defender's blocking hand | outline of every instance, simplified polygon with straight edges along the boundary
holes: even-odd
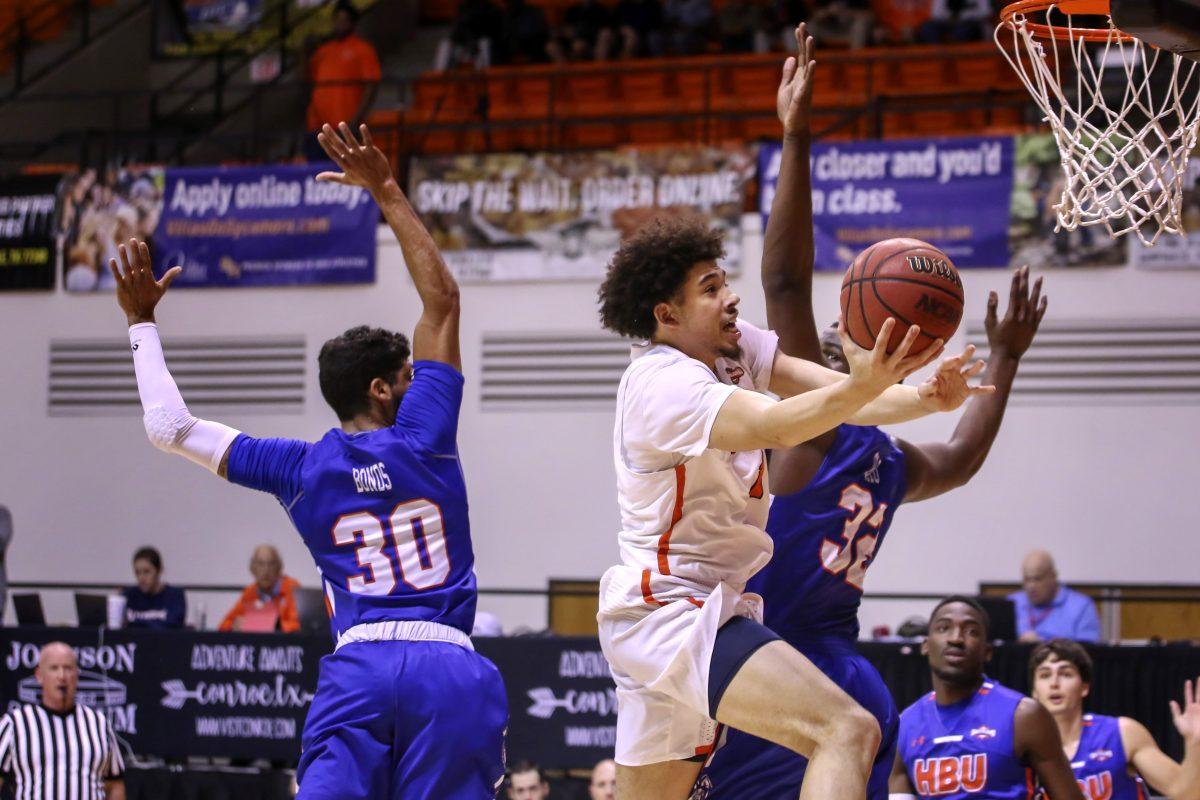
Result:
[[[1029,289],[1029,266],[1024,266],[1014,271],[1011,283],[1008,307],[1003,318],[997,318],[998,297],[996,292],[989,292],[985,325],[992,357],[1007,357],[1020,359],[1032,343],[1047,308],[1048,297],[1042,295],[1042,278],[1038,277],[1033,285],[1032,293]]]
[[[121,261],[120,268],[116,259],[110,259],[109,268],[116,282],[116,292],[119,305],[126,314],[129,325],[155,321],[154,314],[155,308],[182,269],[178,266],[170,268],[159,281],[154,279],[149,249],[145,242],[130,238],[128,244],[122,244],[118,250]]]
[[[368,128],[365,124],[359,126],[362,139],[361,144],[346,123],[342,122],[336,130],[327,122],[317,136],[319,143],[332,160],[342,169],[341,173],[328,171],[317,174],[317,180],[362,187],[374,194],[390,181],[394,182],[394,176],[386,157],[374,143]]]
[[[784,65],[781,82],[777,94],[777,112],[780,120],[783,124],[785,136],[806,134],[810,133],[812,90],[812,79],[815,66],[815,46],[813,38],[808,34],[806,24],[801,22],[794,31],[798,55],[787,59]]]

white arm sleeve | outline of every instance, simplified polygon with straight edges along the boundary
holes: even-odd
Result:
[[[199,419],[190,414],[174,380],[167,368],[157,328],[154,323],[139,323],[128,328],[139,393],[144,412],[144,424],[147,435],[154,446],[165,452],[177,453],[217,474],[223,456],[240,432],[220,423]]]
[[[905,793],[902,794],[898,793],[890,793],[888,796],[889,800],[918,800],[917,795]]]

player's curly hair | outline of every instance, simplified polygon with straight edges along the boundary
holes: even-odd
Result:
[[[1093,683],[1093,663],[1090,656],[1081,644],[1069,639],[1061,638],[1055,638],[1038,644],[1031,653],[1028,665],[1029,685],[1033,685],[1037,669],[1041,664],[1053,656],[1058,660],[1065,661],[1074,665],[1083,683],[1089,685]]]
[[[708,226],[700,217],[658,219],[639,230],[623,242],[610,263],[606,277],[598,291],[602,327],[622,335],[642,339],[650,339],[656,329],[655,306],[676,296],[682,286],[689,271],[699,262],[719,260],[724,254],[721,232]]]
[[[352,328],[324,343],[318,357],[320,389],[324,398],[343,422],[368,409],[367,392],[375,377],[392,384],[408,360],[411,353],[408,339],[402,334],[363,325]]]

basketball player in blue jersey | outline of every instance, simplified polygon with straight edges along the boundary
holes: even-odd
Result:
[[[1027,270],[1018,270],[1012,280],[1007,314],[999,318],[995,294],[989,298],[986,326],[992,353],[982,382],[996,386],[994,393],[973,398],[949,443],[918,445],[896,440],[876,427],[845,425],[791,449],[772,452],[772,503],[766,530],[775,544],[771,561],[748,583],[748,590],[764,596],[764,623],[807,657],[879,721],[882,737],[868,787],[869,800],[884,799],[895,751],[898,711],[879,673],[854,649],[859,630],[857,618],[866,570],[875,560],[899,504],[928,499],[965,484],[980,468],[999,429],[1019,360],[1030,345],[1047,306],[1038,280],[1030,294]],[[762,272],[769,327],[778,333],[781,352],[847,371],[836,329],[818,335],[812,307],[813,233],[809,162],[809,130],[813,44],[803,24],[796,31],[800,63],[788,58],[777,100],[785,134],[778,183],[766,232]],[[695,800],[795,800],[809,761],[762,739],[731,729],[697,783]]]
[[[1171,700],[1172,719],[1185,744],[1185,756],[1181,765],[1162,752],[1145,726],[1132,718],[1083,713],[1083,702],[1092,684],[1093,664],[1087,652],[1079,643],[1065,639],[1054,639],[1037,645],[1031,654],[1029,664],[1032,695],[1053,717],[1058,727],[1065,752],[1085,800],[1143,800],[1147,797],[1142,780],[1171,800],[1200,800],[1200,700],[1191,681],[1185,682],[1183,707]]]
[[[991,656],[987,614],[975,600],[957,595],[941,600],[931,615],[928,635],[920,650],[928,658],[934,690],[901,713],[897,754],[890,782],[891,800],[911,800],[915,797],[968,800],[974,797],[992,800],[1031,799],[1039,786],[1050,800],[1083,800],[1069,766],[1053,718],[1037,702],[986,678],[983,668]]]
[[[474,652],[468,636],[475,616],[476,590],[465,487],[457,452],[456,433],[464,379],[460,371],[458,288],[428,234],[394,180],[390,166],[363,125],[361,144],[344,122],[338,132],[326,124],[318,140],[341,171],[321,173],[317,179],[368,189],[395,233],[424,309],[414,328],[411,365],[405,336],[362,326],[324,343],[319,356],[320,389],[341,423],[316,443],[285,439],[257,439],[216,422],[195,418],[188,410],[166,366],[155,321],[155,308],[181,268],[175,267],[155,282],[147,245],[134,241],[119,250],[124,270],[111,263],[120,306],[126,313],[147,434],[156,447],[184,456],[232,482],[275,495],[314,557],[322,578],[337,641],[335,652],[322,660],[319,686],[305,725],[298,775],[300,799],[365,798],[491,799],[504,772],[502,744],[508,711],[501,677],[491,662]]]

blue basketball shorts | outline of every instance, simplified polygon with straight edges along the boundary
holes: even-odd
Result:
[[[699,777],[692,800],[796,800],[809,760],[788,749],[762,739],[729,728],[724,744],[717,749]],[[789,642],[808,658],[826,675],[878,720],[883,735],[868,783],[867,800],[887,800],[888,782],[896,752],[899,715],[891,695],[877,670],[853,649],[853,644],[843,639],[823,639],[809,642]]]
[[[411,800],[491,800],[504,774],[504,737],[508,716],[507,701],[500,673],[488,659],[460,645],[438,641],[370,641],[349,643],[321,660],[318,689],[308,715],[302,739],[302,754],[297,773],[300,800],[348,800],[384,798]]]

